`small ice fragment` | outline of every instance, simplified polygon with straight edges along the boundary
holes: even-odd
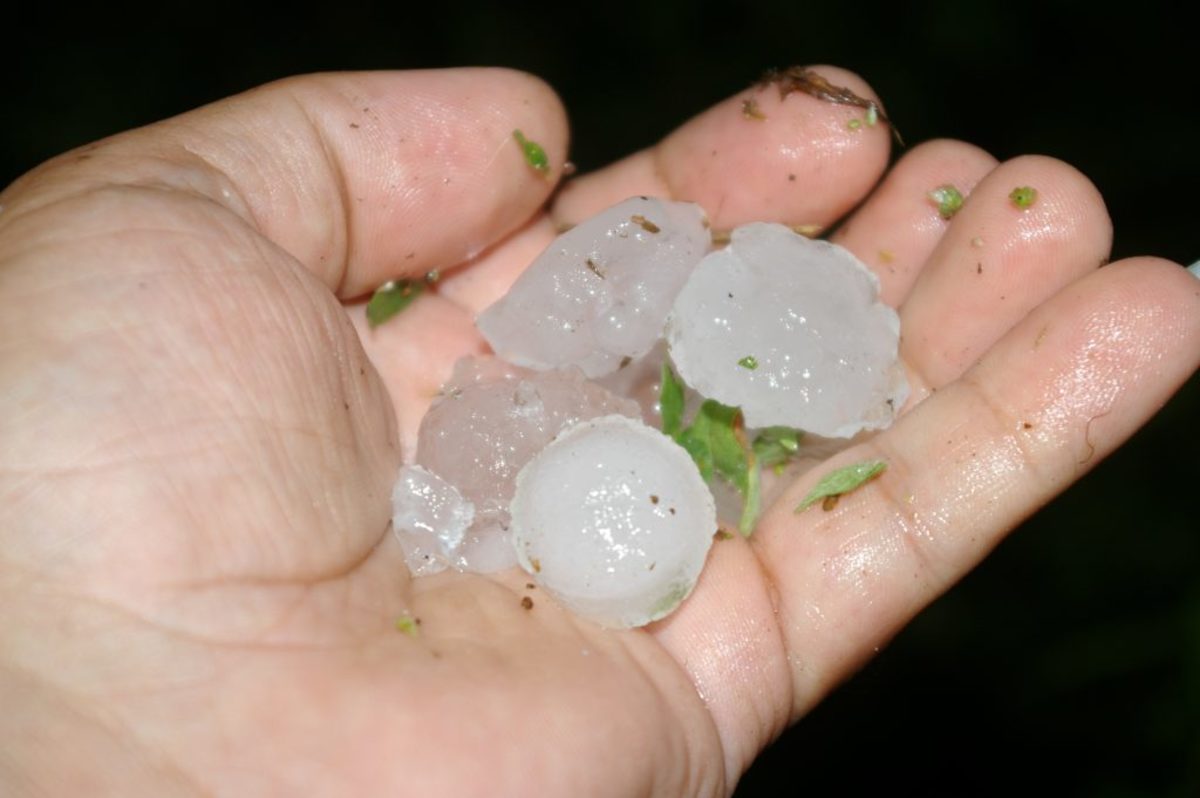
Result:
[[[455,486],[474,507],[474,522],[468,530],[456,568],[478,572],[493,572],[516,564],[509,533],[509,507],[518,471],[565,428],[589,418],[614,414],[638,417],[639,409],[633,401],[620,398],[584,378],[577,369],[536,372],[506,364],[498,359],[462,359],[440,397],[423,418],[419,429],[416,462]]]
[[[464,534],[474,519],[474,507],[449,483],[420,466],[403,466],[392,493],[393,517],[393,529],[405,554],[405,558],[411,572],[415,576],[437,573],[458,558],[464,539]]]
[[[576,365],[590,378],[615,372],[626,358],[636,359],[646,354],[658,339],[671,304],[692,270],[709,249],[710,237],[702,210],[697,205],[637,196],[612,207],[563,233],[530,265],[505,296],[481,313],[476,324],[495,352],[511,362],[540,370]]]
[[[514,542],[521,565],[564,606],[582,616],[612,627],[641,626],[669,614],[691,592],[703,567],[717,527],[712,496],[687,452],[666,435],[624,416],[609,416],[582,422],[563,433],[520,471],[512,506]]]
[[[827,242],[811,240],[777,224],[755,223],[734,229],[729,247],[705,257],[676,299],[667,323],[666,335],[671,358],[685,382],[705,396],[742,409],[747,427],[790,426],[823,436],[847,438],[862,430],[888,427],[909,392],[898,357],[899,321],[896,312],[879,301],[879,280],[847,250]],[[757,366],[751,370],[739,364],[752,355]]]

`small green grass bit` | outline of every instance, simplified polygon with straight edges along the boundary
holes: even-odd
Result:
[[[548,156],[540,144],[525,137],[521,131],[518,129],[513,131],[514,138],[520,146],[527,164],[544,175],[549,173],[550,168]]]
[[[370,327],[374,328],[385,322],[406,308],[420,293],[422,289],[422,284],[407,280],[394,280],[386,283],[375,291],[366,308],[367,319]]]
[[[677,440],[682,430],[682,420],[684,408],[684,390],[683,385],[674,374],[668,363],[664,361],[661,374],[660,395],[660,412],[663,433]]]
[[[862,126],[862,120],[855,118],[851,118],[847,123],[847,128],[853,131],[859,130]]]
[[[1027,186],[1021,186],[1013,189],[1009,196],[1009,198],[1015,206],[1023,210],[1027,209],[1033,205],[1037,199],[1038,193],[1035,188]]]
[[[803,431],[785,426],[773,426],[762,429],[753,442],[753,450],[762,468],[773,468],[787,462],[798,452],[800,439],[803,435]]]
[[[954,185],[946,184],[934,189],[928,193],[928,197],[937,205],[938,211],[943,219],[950,219],[961,209],[964,199],[960,191]]]
[[[395,623],[395,628],[399,631],[411,637],[418,637],[420,633],[419,627],[420,625],[420,620],[406,613],[398,618]]]
[[[873,127],[877,124],[879,117],[878,107],[873,102],[866,108],[865,118],[866,124]]]
[[[755,370],[758,366],[758,360],[752,355],[747,355],[737,361],[738,365],[749,370]]]
[[[752,448],[748,450],[748,457],[746,473],[746,486],[743,492],[743,509],[739,521],[739,531],[745,537],[749,537],[753,531],[761,510],[760,469]]]
[[[871,460],[837,469],[823,477],[796,508],[796,512],[803,511],[815,503],[828,497],[839,496],[854,490],[882,473],[888,467],[885,460]]]

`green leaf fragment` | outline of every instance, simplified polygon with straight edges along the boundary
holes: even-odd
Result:
[[[782,465],[795,456],[799,448],[799,441],[803,434],[801,430],[783,426],[773,426],[762,429],[753,442],[752,447],[759,464],[763,468],[772,468]]]
[[[738,365],[749,370],[755,370],[758,366],[758,360],[752,355],[747,355],[737,361]]]
[[[829,497],[839,496],[854,490],[882,473],[888,467],[885,460],[871,460],[837,469],[824,476],[796,508],[796,512],[803,511],[815,503]]]
[[[927,196],[937,205],[939,213],[943,219],[951,219],[961,208],[964,201],[963,195],[955,186],[947,184],[931,190]]]
[[[862,121],[857,118],[851,118],[847,123],[847,128],[851,130],[859,130],[862,126]]]
[[[1009,196],[1014,205],[1023,210],[1032,206],[1036,200],[1038,195],[1037,190],[1032,187],[1026,186],[1022,186],[1013,189]]]
[[[374,328],[385,322],[406,308],[420,293],[422,289],[422,284],[407,280],[394,280],[386,283],[376,290],[368,303],[366,310],[367,319],[370,327]]]
[[[678,440],[679,435],[682,430],[682,422],[684,407],[684,392],[683,385],[675,375],[668,364],[664,361],[662,368],[660,390],[660,412],[663,433]]]
[[[748,453],[749,457],[746,473],[746,488],[743,492],[743,509],[739,521],[739,531],[745,537],[749,537],[753,531],[758,517],[761,511],[760,470],[752,449]]]
[[[867,106],[865,117],[866,124],[873,127],[877,124],[879,116],[878,112],[878,108],[873,102]]]
[[[527,164],[537,171],[544,174],[548,173],[550,168],[548,156],[540,144],[525,137],[521,131],[518,129],[513,131],[513,136],[521,148]]]
[[[705,479],[711,479],[715,472],[724,477],[740,490],[745,488],[746,455],[733,429],[740,421],[740,410],[707,399],[701,406],[690,426],[679,433],[678,438],[681,445],[692,455]]]
[[[739,524],[740,531],[747,536],[752,532],[761,508],[759,461],[754,447],[747,442],[740,409],[724,405],[714,400],[706,400],[700,407],[690,425],[683,427],[684,395],[683,384],[664,362],[660,390],[660,410],[663,432],[671,437],[690,454],[704,480],[710,481],[715,475],[730,483],[743,496],[743,509]]]
[[[415,637],[419,636],[419,628],[420,620],[406,614],[398,618],[395,623],[395,628],[399,631],[411,637]]]

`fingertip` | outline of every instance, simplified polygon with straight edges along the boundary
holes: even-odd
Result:
[[[897,308],[907,296],[922,269],[948,228],[948,221],[930,195],[939,188],[952,187],[968,197],[979,181],[996,167],[997,160],[979,147],[957,140],[939,139],[918,144],[903,155],[868,199],[832,237],[835,242],[851,250],[880,276],[882,301]]]
[[[886,166],[891,140],[886,123],[868,124],[862,107],[831,102],[801,91],[781,91],[778,81],[750,87],[694,118],[665,139],[656,150],[656,168],[675,197],[694,200],[707,209],[715,227],[727,228],[755,220],[827,227],[854,206],[876,182]],[[847,88],[866,102],[880,102],[861,77],[843,69],[822,66],[810,69],[835,86]]]

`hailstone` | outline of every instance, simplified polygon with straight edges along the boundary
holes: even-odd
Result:
[[[491,359],[465,359],[458,363],[450,381],[422,420],[418,434],[416,463],[453,485],[474,508],[474,517],[455,563],[459,569],[488,573],[513,566],[517,562],[509,535],[509,507],[518,471],[562,430],[582,420],[612,414],[640,416],[639,406],[584,379],[577,369],[534,372]]]
[[[779,224],[755,223],[734,229],[729,246],[704,258],[676,298],[667,322],[666,335],[671,359],[688,385],[704,396],[741,409],[747,427],[788,426],[826,437],[847,438],[862,430],[888,427],[909,392],[898,356],[899,321],[896,312],[879,301],[879,279],[847,250],[828,242],[811,240]]]
[[[637,196],[620,203],[566,231],[526,269],[507,294],[480,314],[476,325],[496,353],[512,363],[541,370],[577,365],[589,379],[609,374],[647,353],[661,336],[663,323],[674,299],[697,263],[709,249],[711,238],[703,211],[695,204]]]
[[[414,576],[426,575],[440,572],[459,559],[466,530],[474,522],[474,508],[471,502],[465,500],[455,487],[431,472],[418,466],[403,466],[392,493],[393,513],[393,531],[399,541],[409,568]]]
[[[717,527],[713,497],[687,452],[663,433],[623,416],[608,416],[579,423],[564,432],[519,472],[512,508],[514,543],[521,564],[559,603],[579,615],[613,628],[640,626],[669,614],[691,592],[703,567]]]

